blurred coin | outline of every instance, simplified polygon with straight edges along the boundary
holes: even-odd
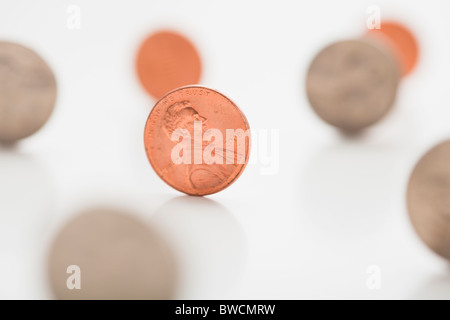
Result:
[[[418,45],[413,34],[404,26],[394,21],[383,21],[381,25],[381,29],[372,29],[368,31],[367,35],[376,37],[391,49],[396,56],[398,63],[401,67],[402,75],[407,75],[412,71],[417,63],[419,52]]]
[[[18,44],[7,42],[0,42],[0,142],[11,143],[31,135],[40,129],[48,120],[53,110],[55,104],[57,91],[55,78],[52,71],[45,61],[30,49]]]
[[[433,148],[422,157],[412,172],[408,186],[407,193],[407,202],[410,219],[416,231],[420,237],[432,250],[446,259],[450,259],[450,139]]]
[[[309,68],[306,79],[306,91],[311,105],[315,112],[324,120],[332,125],[349,132],[360,130],[375,123],[389,111],[395,100],[399,76],[394,60],[386,51],[367,42],[355,40],[337,42],[323,49],[313,60]]]
[[[157,102],[150,114],[146,124],[144,140],[147,156],[155,172],[168,184],[179,191],[192,195],[205,195],[219,192],[233,183],[242,173],[248,161],[250,145],[250,135],[248,123],[244,115],[232,101],[222,94],[214,90],[198,86],[190,86],[177,89],[169,93]]]
[[[51,287],[56,298],[62,299],[173,299],[175,283],[175,269],[169,253],[155,232],[149,226],[130,215],[112,209],[96,209],[84,213],[74,218],[62,228],[53,243],[50,252],[48,269]],[[69,279],[71,273],[67,271],[69,266],[78,266],[80,271],[80,289],[68,288],[67,281],[72,285],[76,284],[76,279]],[[75,271],[70,270],[75,277]]]
[[[201,70],[201,62],[199,54],[193,44],[186,38],[180,34],[170,31],[160,31],[149,36],[142,44],[138,52],[136,65],[138,76],[143,86],[147,92],[155,98],[158,99],[168,92],[176,88],[186,85],[198,84],[200,80]]]

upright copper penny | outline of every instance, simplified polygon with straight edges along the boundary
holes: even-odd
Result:
[[[313,109],[324,121],[345,131],[356,131],[372,125],[384,116],[391,108],[395,99],[399,77],[399,72],[394,60],[387,52],[368,42],[357,40],[349,40],[334,43],[322,50],[313,60],[309,68],[306,79],[306,89],[308,98]]]
[[[38,55],[30,49],[18,44],[7,42],[0,42],[0,142],[11,143],[31,135],[40,129],[48,120],[53,110],[55,104],[57,91],[55,78],[52,71],[45,61]]]
[[[446,259],[450,259],[450,139],[433,148],[422,157],[412,172],[408,186],[407,193],[407,203],[410,219],[416,231],[420,237],[432,250]]]
[[[138,52],[136,63],[138,76],[143,86],[147,92],[155,98],[158,99],[168,92],[181,86],[199,84],[201,73],[201,62],[199,54],[193,44],[184,36],[175,32],[169,31],[160,31],[149,36],[142,44]]]
[[[175,267],[170,253],[161,238],[146,224],[128,213],[108,208],[97,208],[82,213],[71,220],[62,228],[54,240],[50,252],[48,264],[49,277],[51,288],[56,298],[66,300],[71,299],[168,299],[173,298],[176,282],[176,276]]]
[[[157,102],[150,114],[146,124],[144,139],[145,147],[148,158],[154,170],[167,184],[180,191],[190,195],[205,195],[219,192],[233,183],[242,173],[248,161],[250,146],[250,138],[249,125],[244,115],[240,110],[229,98],[214,90],[198,86],[189,86],[177,89],[167,94]]]

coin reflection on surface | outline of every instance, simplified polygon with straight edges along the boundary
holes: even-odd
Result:
[[[52,180],[52,174],[47,169],[46,165],[33,155],[21,152],[18,148],[4,148],[0,145],[0,255],[1,259],[0,268],[0,299],[43,299],[47,298],[42,290],[45,285],[45,281],[42,277],[42,269],[36,261],[40,261],[44,250],[42,244],[46,237],[46,228],[54,213],[55,197],[55,187]]]
[[[361,240],[382,230],[387,219],[391,204],[396,201],[396,195],[402,192],[401,188],[395,188],[401,180],[400,174],[402,154],[396,147],[377,145],[361,145],[356,141],[344,139],[340,144],[325,147],[313,156],[305,170],[301,182],[301,194],[302,204],[309,214],[305,215],[306,221],[310,221],[328,236],[333,237],[337,241],[352,242],[356,239]]]
[[[407,193],[407,204],[410,218],[415,230],[423,241],[435,252],[446,259],[450,259],[450,140],[447,140],[434,147],[421,158],[412,172],[408,186]]]
[[[53,243],[49,255],[48,268],[50,284],[56,298],[62,299],[173,299],[176,282],[176,272],[173,258],[168,248],[153,228],[129,214],[113,209],[99,208],[88,211],[76,216],[62,228]],[[81,289],[69,289],[67,285],[68,274],[66,269],[73,264],[80,268],[80,279]]]
[[[170,200],[161,206],[155,213],[152,220],[160,229],[173,246],[180,264],[180,284],[179,299],[212,299],[231,298],[227,294],[232,291],[235,286],[239,285],[244,269],[246,257],[246,245],[245,236],[240,224],[228,210],[218,202],[205,198],[182,196]]]
[[[56,81],[53,72],[44,60],[32,50],[21,45],[8,42],[0,42],[0,142],[5,143],[12,143],[29,136],[33,134],[41,128],[48,120],[53,110],[56,100],[56,92],[57,94]]]
[[[410,298],[412,300],[450,300],[450,275],[448,274],[443,275],[435,276],[429,279],[418,289],[414,293]]]

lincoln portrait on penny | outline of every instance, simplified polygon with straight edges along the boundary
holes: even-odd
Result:
[[[189,100],[183,100],[170,105],[167,109],[163,117],[163,128],[166,133],[168,138],[172,141],[177,141],[177,139],[174,140],[174,133],[180,132],[189,133],[191,155],[200,154],[203,156],[203,151],[209,144],[202,140],[196,144],[194,140],[195,134],[195,124],[201,121],[202,134],[208,131],[208,120],[198,112]],[[237,166],[234,160],[232,164],[226,164],[226,154],[223,142],[213,151],[223,158],[220,164],[216,163],[206,164],[202,160],[200,164],[190,161],[180,166],[184,167],[184,172],[191,187],[195,189],[205,189],[215,187],[227,180],[230,175],[234,172]],[[172,163],[164,169],[162,175],[166,174],[175,169],[174,167],[179,165]],[[200,146],[201,150],[197,150]]]

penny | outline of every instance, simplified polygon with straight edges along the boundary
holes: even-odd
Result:
[[[368,42],[359,40],[348,40],[334,43],[323,49],[313,60],[307,73],[306,82],[306,89],[309,102],[314,110],[324,121],[345,131],[351,132],[360,130],[373,124],[386,115],[394,103],[399,79],[399,75],[394,60],[386,51]]]
[[[7,42],[0,42],[0,142],[7,143],[11,143],[29,136],[38,131],[48,120],[53,110],[56,100],[56,91],[57,93],[56,81],[52,71],[45,61],[37,54],[30,49],[18,44]]]
[[[199,54],[193,44],[185,37],[175,32],[169,31],[160,31],[149,36],[142,44],[138,52],[136,62],[137,73],[140,81],[145,90],[157,100],[170,91],[181,86],[199,84],[201,73],[201,62]]]
[[[415,230],[424,243],[435,252],[446,259],[450,259],[450,140],[447,140],[434,147],[423,156],[419,161],[411,174],[407,190],[407,205],[410,219]]]
[[[401,68],[403,76],[411,73],[417,63],[419,52],[417,41],[412,33],[405,26],[393,21],[383,21],[381,25],[381,29],[373,29],[368,31],[367,35],[371,37],[375,36],[392,50],[396,57],[398,63]]]
[[[147,225],[129,214],[117,210],[105,208],[99,208],[84,212],[71,220],[62,228],[54,240],[49,254],[48,271],[51,288],[56,298],[61,299],[96,299],[168,299],[173,298],[175,283],[175,270],[169,253],[155,232]]]
[[[147,156],[153,168],[160,178],[177,190],[190,195],[207,195],[221,191],[233,183],[242,173],[248,161],[250,146],[250,138],[249,125],[244,115],[240,110],[229,98],[214,90],[199,86],[190,86],[177,89],[167,94],[157,102],[149,116],[145,127],[144,142]]]

